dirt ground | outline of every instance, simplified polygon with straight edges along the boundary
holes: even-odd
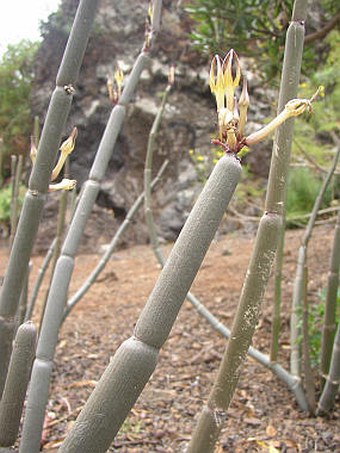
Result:
[[[56,451],[120,343],[131,335],[135,323],[160,271],[152,252],[148,246],[137,246],[115,253],[94,285],[64,323],[58,343],[45,428],[43,451],[51,453]],[[205,320],[199,316],[189,302],[185,301],[169,338],[161,352],[158,366],[109,451],[130,452],[180,452],[184,450],[202,408],[207,399],[227,341],[213,330]],[[299,410],[290,391],[268,370],[251,359],[248,359],[232,403],[216,452],[340,452],[340,410],[339,403],[328,418],[311,418]],[[194,283],[192,291],[227,327],[231,326],[255,236],[236,232],[215,239]],[[319,292],[326,286],[329,257],[334,225],[315,228],[308,253],[309,273],[309,300],[312,305],[319,302]],[[287,235],[285,252],[280,363],[287,369],[289,358],[289,315],[297,251],[302,230],[290,230]],[[265,353],[269,351],[273,291],[271,282],[265,297],[262,316],[254,337],[253,345]],[[80,286],[99,259],[101,255],[81,255],[77,259],[70,295]],[[42,257],[33,257],[33,276],[39,267]],[[40,299],[48,286],[45,282]],[[166,253],[172,246],[165,246]]]

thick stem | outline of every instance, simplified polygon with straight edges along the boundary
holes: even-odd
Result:
[[[58,214],[57,227],[55,241],[53,249],[53,253],[51,271],[51,279],[54,273],[57,261],[60,255],[63,236],[64,231],[65,227],[65,220],[67,204],[68,195],[68,191],[63,191],[60,195],[59,204]],[[42,306],[42,312],[40,318],[40,325],[41,327],[45,312],[49,291],[48,289],[45,295],[45,299]],[[49,289],[51,285],[51,281],[47,284]]]
[[[63,316],[63,322],[74,307],[84,296],[103,270],[115,249],[121,237],[141,207],[143,203],[145,195],[144,191],[136,200],[134,204],[131,207],[123,222],[118,229],[105,253],[96,267],[82,286],[67,302]],[[165,161],[158,173],[156,177],[151,184],[151,189],[153,189],[159,181],[164,171],[168,164],[168,161]]]
[[[280,227],[281,217],[275,214],[265,213],[260,222],[254,249],[248,269],[241,296],[228,344],[212,390],[207,403],[199,419],[188,448],[188,452],[202,452],[206,453],[214,451],[214,447],[226,417],[226,413],[237,385],[241,372],[242,366],[247,354],[260,313],[261,305],[275,253],[278,232]]]
[[[6,447],[14,444],[18,433],[21,415],[25,399],[26,392],[35,353],[36,339],[36,329],[30,321],[21,325],[18,330],[16,336],[12,355],[2,398],[0,404],[0,446]]]
[[[173,325],[184,300],[223,216],[241,175],[241,165],[234,155],[225,155],[217,164],[189,216],[176,242],[149,298],[136,324],[134,336],[121,345],[77,420],[74,427],[60,449],[60,453],[73,453],[81,451],[85,453],[100,453],[106,451],[138,396],[146,384],[155,367],[159,350],[166,340]],[[118,401],[112,406],[102,404],[107,397],[111,401]],[[147,371],[140,373],[140,366],[145,362],[148,366]],[[123,354],[125,367],[120,368]],[[128,368],[129,375],[125,374]]]
[[[280,380],[286,384],[288,388],[292,391],[301,410],[307,411],[308,407],[303,389],[301,383],[301,379],[293,376],[277,363],[273,362],[269,357],[253,347],[249,345],[248,351],[248,355],[265,367],[273,372]],[[218,332],[227,339],[229,339],[231,335],[231,331],[218,320],[195,296],[189,292],[186,297],[200,315]]]

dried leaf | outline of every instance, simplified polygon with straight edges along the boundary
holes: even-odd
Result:
[[[274,426],[270,425],[269,424],[266,428],[266,432],[267,436],[271,437],[275,437],[277,433],[277,431]]]

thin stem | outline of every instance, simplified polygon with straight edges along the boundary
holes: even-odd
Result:
[[[301,372],[300,362],[301,364],[301,349],[299,344],[300,330],[299,323],[303,297],[303,270],[306,265],[308,244],[311,237],[316,218],[322,202],[325,193],[335,170],[340,156],[340,146],[339,146],[335,155],[331,166],[323,181],[313,207],[310,217],[302,238],[299,250],[293,294],[291,322],[291,373],[299,376]]]
[[[308,270],[305,264],[303,275],[303,306],[302,329],[302,335],[303,363],[304,377],[306,392],[306,397],[308,402],[308,406],[310,414],[314,414],[316,407],[315,389],[315,385],[311,366],[310,353],[310,343],[308,323],[308,296],[307,292],[308,284]]]
[[[103,270],[117,246],[121,237],[141,207],[145,198],[145,191],[135,201],[128,212],[123,222],[115,234],[106,251],[100,261],[85,282],[67,302],[63,316],[63,322],[68,315],[75,306],[84,296]],[[161,167],[157,175],[151,183],[151,190],[158,184],[169,162],[166,160]]]
[[[22,154],[17,157],[17,155],[13,163],[14,167],[13,168],[13,176],[12,174],[13,181],[12,188],[11,211],[11,227],[10,244],[9,249],[11,249],[16,231],[17,227],[18,219],[19,215],[18,208],[18,203],[20,187],[21,180],[22,174],[23,158]]]
[[[327,376],[331,360],[332,348],[336,331],[336,317],[337,301],[339,286],[340,254],[340,211],[339,209],[335,230],[332,248],[328,278],[325,306],[325,311],[322,330],[320,370],[323,377]]]
[[[144,211],[146,222],[148,229],[151,244],[155,255],[163,268],[165,261],[160,249],[154,221],[151,203],[151,179],[153,158],[153,154],[155,147],[155,141],[158,133],[168,96],[172,86],[169,84],[164,92],[160,108],[159,108],[151,129],[149,136],[144,169],[144,190],[145,194]]]
[[[53,249],[52,263],[51,270],[51,276],[50,281],[47,288],[50,288],[51,281],[55,270],[56,264],[61,252],[61,248],[62,242],[65,226],[65,220],[67,205],[68,195],[68,191],[62,191],[60,195],[59,202],[57,225],[55,241]],[[44,315],[48,297],[49,289],[48,289],[45,295],[45,299],[42,306],[42,312],[40,318],[40,327],[42,324]]]
[[[42,264],[40,268],[32,290],[24,320],[25,322],[31,319],[34,308],[35,303],[39,292],[40,287],[49,265],[54,253],[54,249],[56,242],[56,238],[54,238],[46,254]]]
[[[0,403],[0,446],[5,447],[10,446],[14,444],[18,433],[22,410],[24,405],[25,397],[35,353],[36,341],[36,330],[32,322],[29,321],[21,325],[18,330],[15,339],[13,352],[9,367],[8,376],[6,380],[3,396]]]
[[[334,404],[336,397],[338,393],[340,381],[340,324],[339,322],[334,343],[329,372],[326,378],[326,382],[321,395],[318,405],[318,415],[328,413]]]

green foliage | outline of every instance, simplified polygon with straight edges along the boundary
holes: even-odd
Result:
[[[271,81],[279,72],[283,58],[285,32],[289,24],[293,2],[288,0],[249,0],[245,1],[239,0],[232,0],[227,2],[223,0],[192,0],[187,10],[194,22],[194,26],[191,37],[196,48],[202,53],[210,55],[218,53],[224,55],[231,47],[235,48],[240,55],[252,57],[257,63],[257,69],[260,74],[264,74]],[[303,70],[308,74],[311,68],[315,68],[316,61],[323,57],[323,52],[315,52],[315,41],[306,46]],[[318,1],[318,9],[325,23],[337,10],[336,1]],[[307,21],[308,24],[313,21]]]
[[[2,188],[0,192],[0,220],[1,222],[5,222],[9,220],[10,218],[11,197],[11,187],[9,186],[5,186],[7,187]]]
[[[219,53],[223,55],[232,45],[239,54],[258,57],[264,52],[273,61],[276,68],[278,64],[277,57],[279,48],[282,55],[284,41],[284,31],[287,26],[291,12],[291,1],[247,0],[249,1],[235,0],[227,2],[220,0],[195,0],[187,10],[196,23],[192,35],[193,42],[199,50],[209,54]],[[274,68],[267,68],[268,73]]]
[[[312,366],[318,366],[320,362],[320,355],[322,335],[322,328],[324,316],[325,309],[326,295],[326,287],[320,293],[320,304],[311,305],[308,316],[309,339],[311,358],[312,362]],[[340,288],[337,294],[337,319],[339,319],[340,313]]]
[[[289,217],[307,214],[311,212],[316,198],[319,192],[322,180],[312,173],[312,172],[309,168],[292,168],[289,176],[287,197],[286,201],[287,219],[289,223]],[[323,207],[328,206],[332,198],[330,188],[326,192],[323,202]]]
[[[308,98],[312,95],[316,87],[322,85],[324,88],[325,93],[323,98],[318,100],[313,106],[314,114],[308,117],[304,117],[303,122],[299,117],[296,121],[297,127],[296,136],[299,137],[299,132],[302,122],[306,123],[307,127],[306,126],[300,135],[306,138],[311,137],[311,132],[322,138],[327,132],[339,129],[339,117],[338,108],[340,101],[340,86],[339,82],[340,76],[340,32],[334,29],[327,37],[325,41],[329,49],[327,58],[322,66],[305,78],[305,82],[301,84],[299,92],[300,97]]]
[[[9,45],[0,62],[0,136],[3,141],[3,147],[5,156],[22,152],[28,149],[31,126],[30,107],[30,100],[31,86],[33,78],[33,61],[35,53],[37,49],[37,43],[24,40],[15,45]],[[6,166],[6,158],[4,164]]]
[[[0,190],[0,222],[3,224],[9,224],[11,212],[11,203],[12,189],[11,185],[6,186]],[[19,191],[18,204],[19,210],[22,204],[25,192],[25,186],[21,185]]]

